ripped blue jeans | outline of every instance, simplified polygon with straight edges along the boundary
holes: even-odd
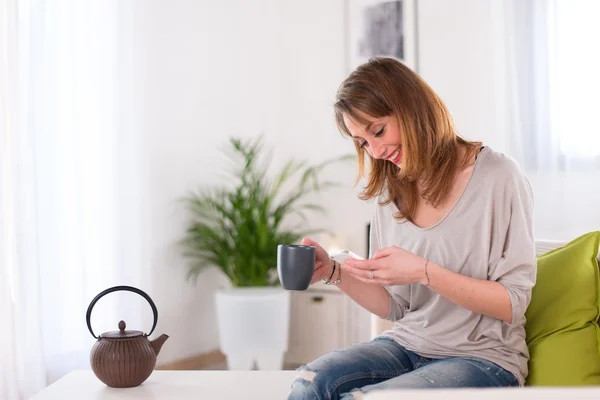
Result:
[[[360,399],[365,392],[387,389],[416,388],[497,387],[519,386],[518,379],[511,373],[494,363],[482,359],[466,357],[456,357],[440,359],[430,359],[422,357],[402,347],[391,338],[379,337],[370,342],[363,343],[327,354],[299,369],[299,373],[292,385],[288,400],[321,400]]]

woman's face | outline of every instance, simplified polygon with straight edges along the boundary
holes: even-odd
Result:
[[[358,113],[361,118],[369,122],[365,125],[359,123],[346,114],[343,116],[344,122],[356,142],[369,153],[372,158],[388,160],[398,166],[401,166],[402,158],[402,141],[398,126],[397,119],[392,116],[388,116],[380,118],[373,118],[359,111]]]

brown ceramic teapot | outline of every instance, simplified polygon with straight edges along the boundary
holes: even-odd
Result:
[[[97,377],[109,387],[121,388],[138,386],[148,378],[155,368],[157,356],[164,342],[168,339],[168,335],[163,334],[151,342],[148,338],[156,327],[158,319],[157,307],[148,295],[139,289],[128,286],[115,286],[100,293],[93,299],[88,308],[86,318],[88,328],[93,337],[98,339],[91,350],[90,361],[92,369]],[[90,319],[92,310],[97,301],[106,294],[121,290],[134,292],[145,298],[149,303],[153,311],[154,319],[152,329],[148,334],[134,330],[125,330],[126,326],[124,320],[118,323],[119,330],[104,333],[98,336],[95,335],[91,327]]]

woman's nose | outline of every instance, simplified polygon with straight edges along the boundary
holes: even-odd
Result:
[[[374,154],[375,158],[380,159],[384,158],[386,150],[385,147],[386,146],[380,145],[377,147],[372,147],[374,151]]]

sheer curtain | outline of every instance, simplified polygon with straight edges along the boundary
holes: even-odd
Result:
[[[85,315],[89,302],[100,291],[114,285],[129,284],[143,288],[138,241],[138,212],[134,140],[125,140],[129,102],[126,83],[132,68],[124,59],[128,22],[127,3],[116,0],[1,0],[2,30],[0,143],[2,154],[0,236],[0,322],[3,331],[0,346],[0,399],[26,398],[73,369],[89,368],[89,352],[94,341],[86,326]],[[96,334],[115,329],[119,319],[125,319],[129,327],[143,329],[139,311],[144,302],[128,294],[116,294],[100,301],[91,316]]]
[[[17,18],[18,5],[16,1],[4,1],[0,10],[1,29],[0,34],[0,173],[0,324],[2,331],[0,338],[0,399],[14,399],[33,393],[23,388],[40,388],[45,382],[41,339],[40,300],[39,292],[40,284],[37,266],[36,221],[33,211],[35,207],[35,174],[33,162],[33,148],[30,135],[18,133],[26,126],[28,121],[21,118],[20,110],[26,100],[20,91],[19,66],[26,55],[18,51],[18,40],[27,41],[27,30],[20,28]],[[32,247],[26,248],[19,237],[28,237]]]
[[[597,94],[600,90],[600,52],[596,51],[600,27],[595,19],[600,11],[600,2],[593,0],[507,0],[495,2],[493,10],[496,16],[496,46],[498,50],[498,69],[499,109],[505,124],[500,131],[509,137],[509,152],[520,161],[532,183],[536,202],[535,227],[537,236],[546,239],[567,240],[587,231],[600,229],[600,133],[596,120],[598,104]]]

